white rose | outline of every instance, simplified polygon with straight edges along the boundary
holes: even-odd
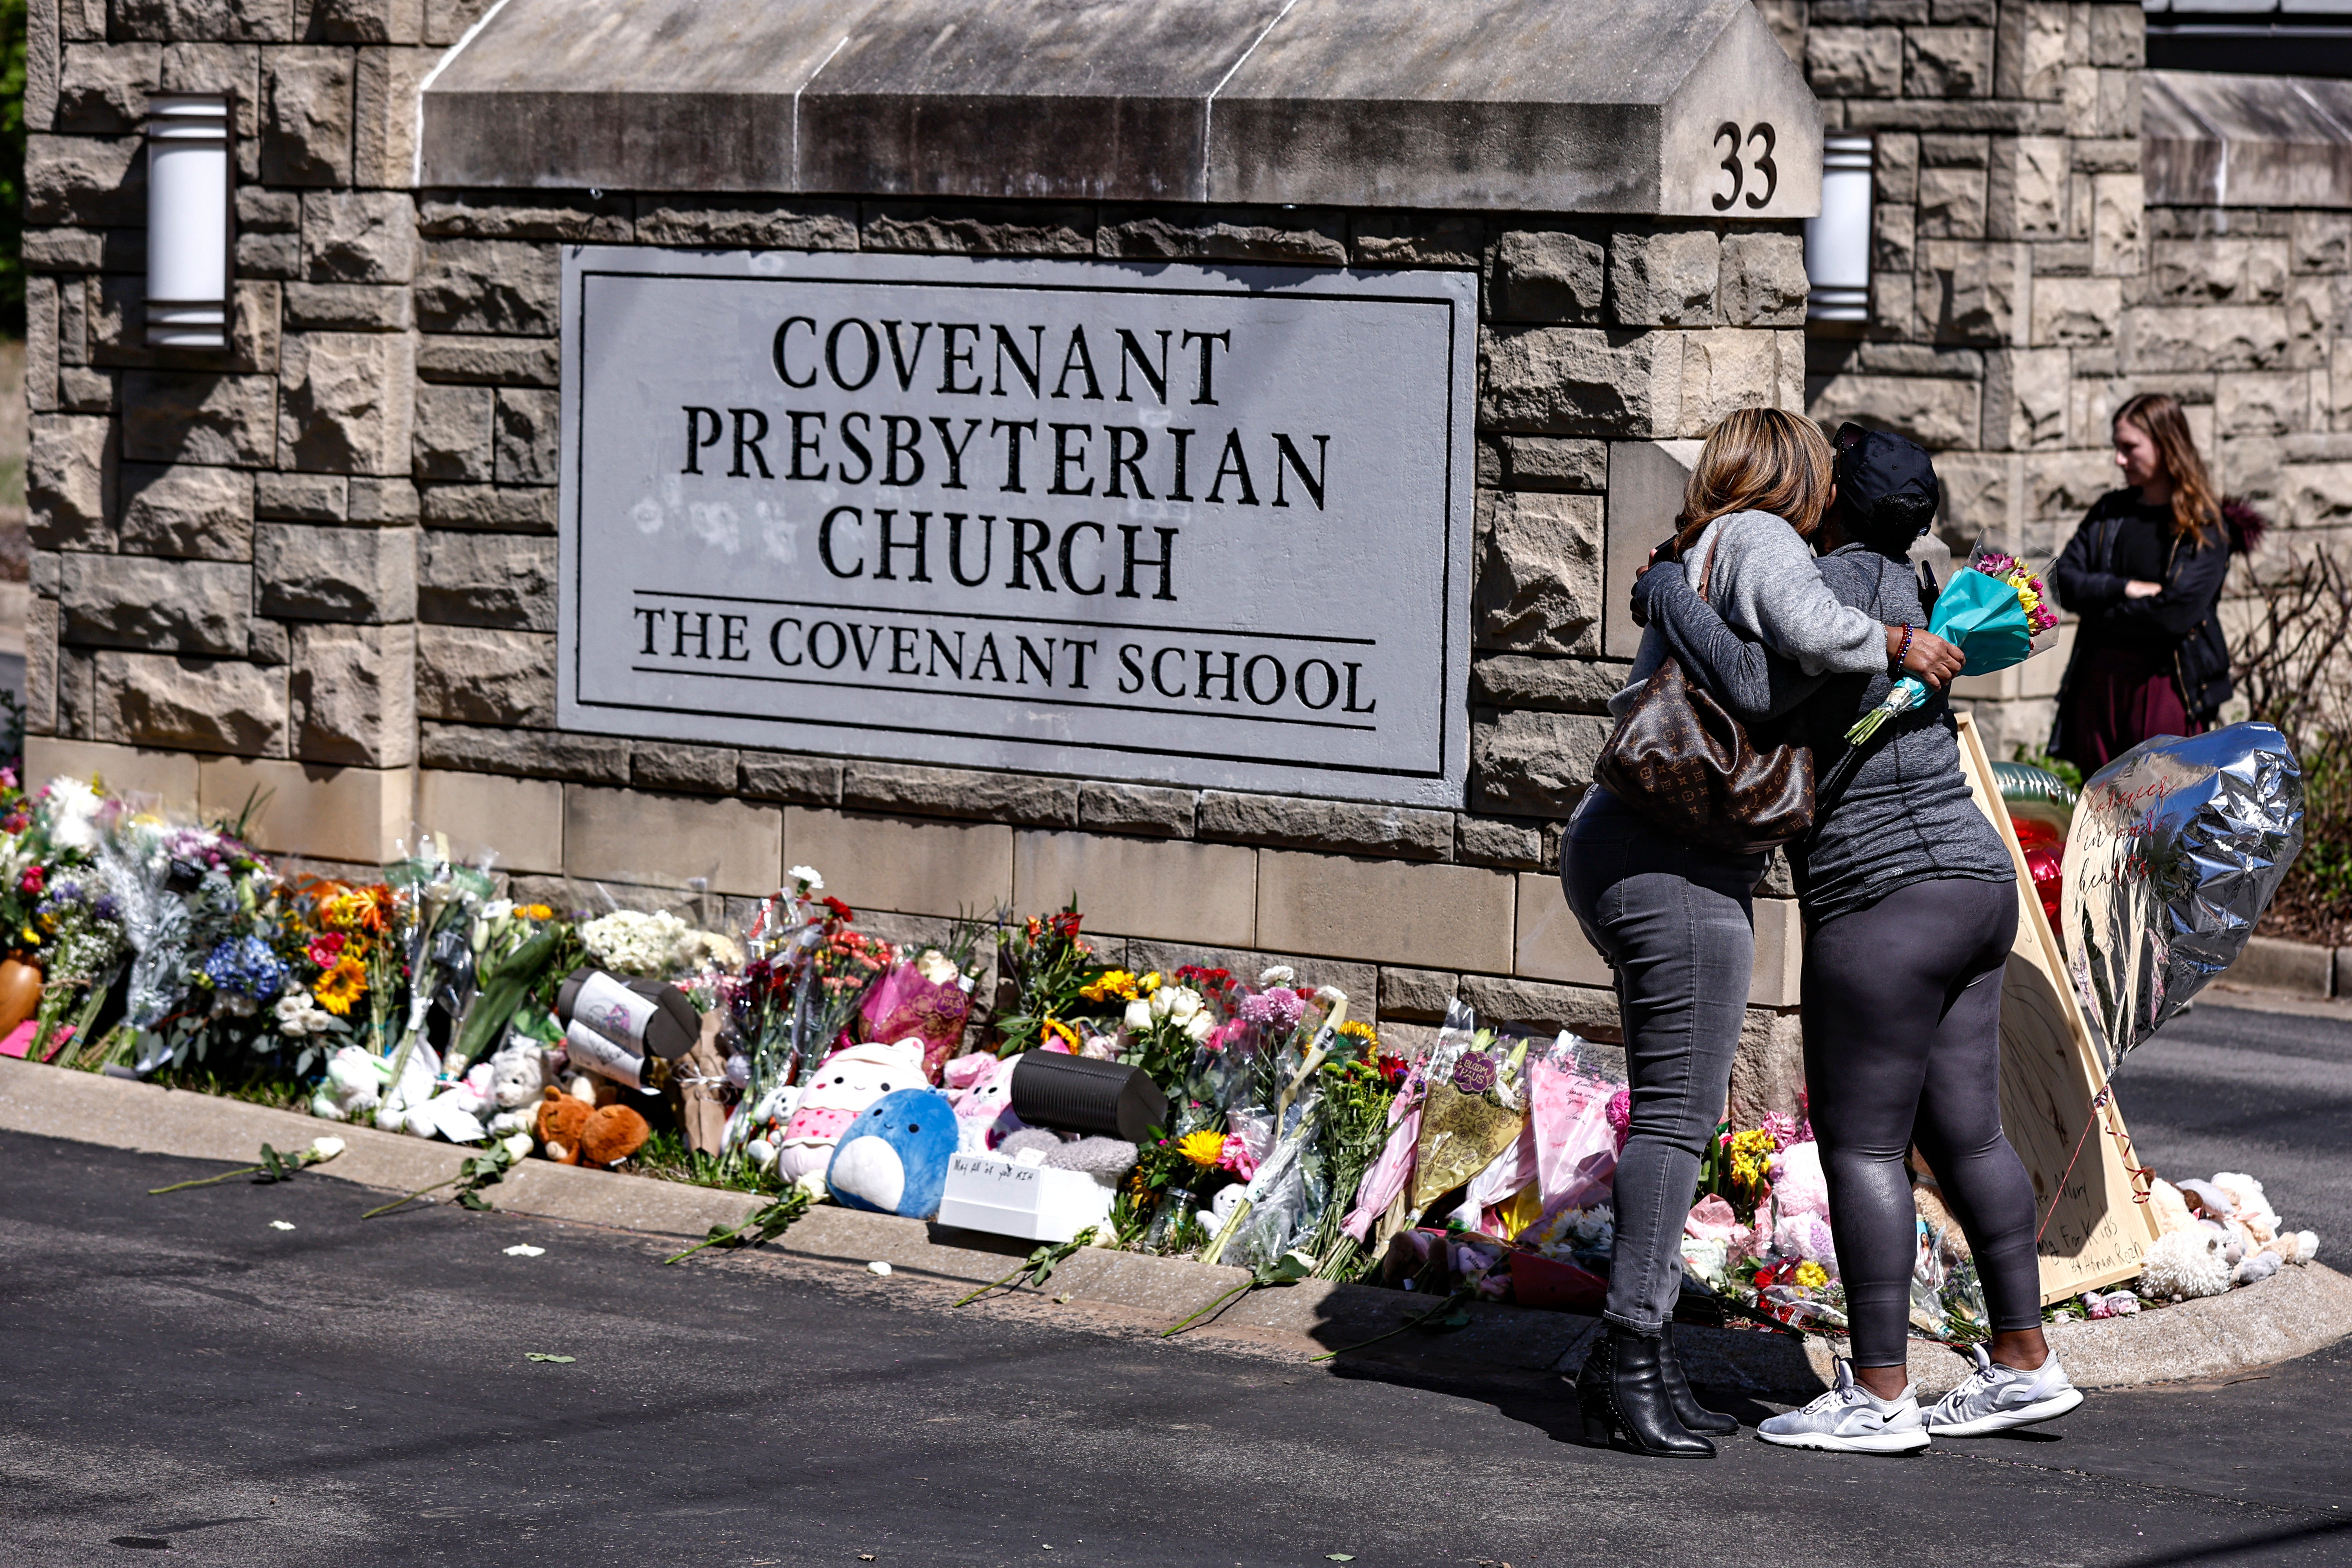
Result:
[[[1196,1012],[1182,1024],[1183,1030],[1187,1037],[1196,1042],[1203,1040],[1214,1031],[1215,1024],[1211,1015],[1203,1009]]]
[[[331,1160],[344,1151],[345,1142],[338,1137],[322,1135],[313,1140],[310,1147],[309,1155],[310,1163],[315,1163]]]
[[[1327,985],[1318,988],[1315,994],[1315,1000],[1328,1009],[1346,1003],[1349,999],[1345,992],[1335,987]]]
[[[1150,1015],[1155,1018],[1165,1018],[1171,1016],[1175,1004],[1175,988],[1164,987],[1154,992],[1149,1000]]]
[[[1131,1033],[1140,1033],[1149,1029],[1153,1022],[1153,1006],[1150,1001],[1139,999],[1128,1004],[1123,1017],[1123,1026]]]
[[[957,966],[936,948],[925,950],[915,962],[915,967],[923,979],[934,984],[954,984],[962,977]]]
[[[825,885],[823,878],[814,868],[801,864],[789,868],[786,874],[787,878],[795,882],[804,884],[807,892],[821,892]]]
[[[1258,980],[1259,988],[1286,987],[1295,984],[1296,971],[1288,965],[1273,965],[1262,971]]]
[[[1185,1024],[1202,1010],[1202,998],[1198,992],[1189,987],[1179,986],[1159,994],[1171,997],[1166,1015],[1179,1024]]]

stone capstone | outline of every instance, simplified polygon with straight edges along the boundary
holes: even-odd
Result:
[[[428,186],[772,193],[1053,202],[1119,202],[1717,216],[1719,125],[1775,127],[1780,178],[1741,184],[1742,216],[1801,218],[1816,205],[1820,110],[1756,9],[1718,0],[1633,0],[1604,6],[1506,0],[1471,9],[1402,0],[1201,0],[1180,5],[965,6],[948,0],[793,0],[761,5],[652,0],[616,10],[565,0],[508,0],[423,93],[422,183]],[[1137,248],[1174,240],[1155,217],[1101,254],[1226,255],[1189,237],[1178,252]]]

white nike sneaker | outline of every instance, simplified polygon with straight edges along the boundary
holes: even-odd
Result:
[[[1836,1364],[1835,1386],[1802,1408],[1767,1419],[1757,1427],[1759,1438],[1776,1445],[1824,1450],[1887,1454],[1914,1451],[1927,1447],[1931,1436],[1908,1384],[1897,1400],[1881,1400],[1855,1383],[1850,1363],[1841,1359]]]
[[[1937,1436],[1977,1436],[2035,1424],[2068,1413],[2083,1403],[2083,1394],[2073,1385],[2053,1352],[2039,1369],[2025,1371],[1992,1363],[1981,1346],[1969,1346],[1977,1369],[1960,1384],[1935,1404],[1926,1418],[1927,1430]]]

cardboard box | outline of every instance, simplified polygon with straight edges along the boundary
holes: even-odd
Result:
[[[991,1156],[959,1153],[951,1157],[938,1218],[940,1225],[1045,1242],[1067,1242],[1087,1226],[1107,1224],[1115,1193],[1087,1173],[1021,1164]]]

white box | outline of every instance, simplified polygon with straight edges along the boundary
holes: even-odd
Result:
[[[958,1153],[951,1157],[937,1221],[940,1225],[1041,1241],[1067,1242],[1088,1226],[1107,1224],[1115,1193],[1084,1173],[1021,1164],[990,1156]]]

